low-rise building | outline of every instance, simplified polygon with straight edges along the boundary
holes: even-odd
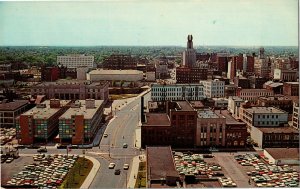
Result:
[[[12,102],[4,102],[0,103],[0,124],[1,128],[8,127],[15,127],[15,118],[19,116],[19,115],[27,110],[28,110],[28,104],[29,104],[28,100],[16,100]]]
[[[176,82],[179,83],[188,83],[186,84],[193,83],[199,83],[200,80],[207,80],[208,70],[204,68],[192,67],[177,67],[176,70]]]
[[[241,120],[237,120],[230,115],[229,111],[225,110],[221,110],[221,111],[216,110],[215,113],[220,117],[225,119],[225,146],[231,148],[244,148],[246,145],[247,139],[249,135],[249,134],[247,131],[247,125],[243,122]]]
[[[197,123],[196,140],[196,146],[199,147],[225,147],[225,126],[226,118],[222,117],[220,117],[212,111],[208,109],[203,109],[205,110],[199,110],[197,111],[198,115]]]
[[[248,126],[249,127],[253,126],[258,127],[270,127],[270,128],[274,127],[278,127],[288,123],[288,113],[284,111],[274,107],[249,107],[245,104],[246,105],[241,105],[240,110],[240,119],[245,122]]]
[[[95,66],[94,63],[94,56],[88,56],[80,54],[69,54],[71,55],[61,56],[57,56],[57,64],[59,65],[63,65],[65,67],[71,68],[75,68],[84,66],[86,67],[93,68]]]
[[[204,88],[204,95],[209,98],[215,98],[224,97],[225,83],[224,81],[221,81],[217,79],[213,79],[215,80],[208,80],[200,81],[200,84],[202,84]]]
[[[170,146],[165,146],[163,147],[147,147],[146,150],[147,173],[147,188],[155,188],[168,187],[172,186],[175,187],[177,181],[180,181],[179,173],[177,171],[174,164],[174,161],[171,148]]]
[[[266,89],[245,89],[239,88],[238,87],[236,96],[240,97],[241,99],[253,102],[257,102],[255,101],[257,100],[259,96],[273,96],[274,94],[274,92]]]
[[[167,84],[169,85],[161,84],[152,84],[151,89],[151,99],[154,101],[176,100],[201,100],[205,98],[204,94],[203,85],[201,84],[191,84],[187,85],[183,84]]]
[[[284,83],[283,84],[283,95],[290,96],[299,96],[299,83],[297,82],[286,82]]]
[[[292,114],[293,110],[293,100],[287,96],[279,95],[275,95],[277,96],[271,96],[263,97],[265,96],[258,97],[257,103],[256,103],[258,106],[271,107],[273,106],[285,111],[289,113],[290,114]]]
[[[282,81],[287,82],[293,82],[297,81],[298,75],[298,71],[296,70],[280,69],[276,68],[275,70],[274,68],[274,75],[273,79]]]
[[[228,99],[224,98],[212,98],[212,99],[214,102],[214,108],[217,109],[227,109],[228,105]]]
[[[299,147],[299,134],[298,130],[292,127],[287,126],[287,127],[267,127],[262,128],[258,127],[251,127],[251,137],[255,143],[257,143],[259,148],[294,148],[292,147],[297,148]]]
[[[68,143],[77,144],[90,143],[93,139],[99,128],[102,118],[103,111],[104,107],[103,100],[85,99],[87,100],[80,100],[76,101],[71,106],[64,114],[59,117],[59,137],[62,143],[66,142]]]
[[[108,99],[109,91],[108,89],[109,83],[108,81],[98,82],[93,82],[85,80],[59,80],[55,82],[44,82],[32,87],[31,90],[31,95],[45,95],[47,99],[52,99],[54,98],[64,100],[82,100],[91,98],[94,99],[99,100],[103,100],[106,102]]]
[[[299,148],[265,148],[263,154],[269,160],[267,161],[276,165],[299,165]]]
[[[19,139],[19,143],[29,145],[27,144],[32,144],[36,142],[47,142],[49,138],[54,136],[54,135],[58,134],[58,126],[59,118],[70,106],[71,101],[62,100],[54,99],[50,99],[52,100],[47,100],[28,111],[20,115],[16,120],[16,126],[17,138]]]
[[[110,70],[96,69],[98,70],[93,70],[88,73],[87,78],[87,79],[93,81],[91,82],[108,81],[139,81],[143,79],[143,73],[142,71],[134,70]]]
[[[282,94],[283,92],[283,83],[276,82],[270,81],[268,81],[263,84],[263,88],[264,88],[270,91],[273,91],[274,94]]]

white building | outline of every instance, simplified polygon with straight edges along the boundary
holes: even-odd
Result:
[[[80,54],[69,54],[71,55],[61,56],[57,56],[57,64],[59,64],[69,68],[85,67],[92,68],[95,66],[94,63],[94,56],[87,56]]]
[[[217,80],[219,79],[216,79],[212,80],[208,80],[200,81],[200,85],[201,83],[204,87],[204,95],[208,97],[209,98],[215,98],[224,97],[225,86],[225,82],[223,81]]]
[[[240,104],[245,102],[244,100],[236,96],[229,96],[228,101],[228,111],[234,116],[232,117],[238,118],[239,116],[240,108]]]
[[[123,81],[139,81],[143,79],[143,73],[142,71],[134,70],[110,70],[96,69],[98,70],[93,70],[88,73],[87,75],[87,79],[93,81]]]
[[[160,84],[153,84],[151,87],[151,97],[153,101],[172,100],[201,100],[205,98],[205,96],[203,92],[203,85],[201,84],[172,84],[168,85]]]
[[[269,159],[268,160],[269,162],[274,164],[277,165],[299,165],[299,148],[265,148],[264,151],[264,156]]]
[[[259,127],[273,127],[280,126],[283,124],[287,124],[288,122],[288,113],[284,111],[274,107],[252,107],[248,108],[242,105],[240,108],[240,119],[246,123],[250,128],[250,126]]]

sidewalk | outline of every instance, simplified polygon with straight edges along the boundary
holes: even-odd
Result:
[[[83,183],[80,188],[89,188],[89,187],[93,181],[97,173],[100,168],[100,162],[94,158],[89,156],[86,156],[85,154],[85,158],[88,159],[93,162],[93,166],[89,174],[86,178],[84,182]]]
[[[139,163],[143,161],[145,161],[145,156],[143,155],[139,155],[143,158],[139,159],[139,156],[135,156],[132,161],[132,165],[129,180],[128,178],[127,188],[134,188],[135,186],[136,181],[138,173],[139,167]]]

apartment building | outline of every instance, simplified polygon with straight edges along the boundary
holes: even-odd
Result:
[[[204,89],[204,95],[208,98],[215,98],[224,97],[225,86],[225,82],[223,81],[217,80],[219,79],[215,79],[213,80],[208,80],[200,81],[200,84],[202,84]]]
[[[63,65],[65,67],[69,68],[86,67],[91,68],[95,67],[94,62],[94,56],[88,56],[80,54],[69,54],[71,55],[61,56],[57,56],[57,64],[59,65]]]
[[[59,118],[70,106],[71,101],[66,100],[50,99],[52,100],[47,100],[28,111],[20,115],[16,120],[16,125],[17,137],[19,140],[19,144],[32,144],[36,142],[47,142],[49,138],[57,134],[58,134],[58,128]]]
[[[102,120],[102,117],[104,106],[103,100],[85,99],[87,100],[79,100],[74,102],[71,106],[64,114],[59,117],[59,137],[62,143],[80,144],[89,143],[92,141],[99,128],[100,124]]]
[[[208,70],[209,69],[197,67],[177,67],[176,70],[176,83],[184,83],[188,84],[193,83],[199,83],[200,80],[207,80]]]
[[[201,100],[205,98],[204,92],[202,84],[188,84],[190,85],[184,84],[167,84],[152,84],[151,89],[151,99],[154,101],[176,100]]]

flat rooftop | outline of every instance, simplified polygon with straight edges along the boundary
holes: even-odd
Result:
[[[263,96],[259,97],[259,99],[264,100],[281,100],[279,101],[284,100],[291,100],[289,101],[293,100],[287,96],[281,95],[279,96],[266,96],[268,97]]]
[[[229,99],[233,99],[231,100],[236,101],[244,102],[245,101],[241,98],[237,96],[229,96]]]
[[[299,159],[299,148],[265,148],[266,151],[275,159]]]
[[[171,126],[171,123],[169,117],[166,113],[145,113],[146,119],[146,123],[143,124],[143,126]]]
[[[197,111],[198,115],[198,118],[221,118],[211,110],[210,109],[206,109],[204,110],[199,110]]]
[[[98,82],[92,82],[88,80],[81,80],[73,79],[69,80],[65,79],[62,79],[58,80],[54,82],[43,82],[33,87],[39,87],[56,86],[62,85],[67,86],[65,85],[71,86],[69,85],[74,86],[78,86],[79,88],[79,85],[96,86],[101,86],[106,84],[107,83],[106,81]]]
[[[97,111],[101,106],[103,104],[103,100],[95,100],[95,107],[93,108],[86,108],[86,100],[79,100],[75,102],[81,105],[78,107],[71,107],[58,119],[71,119],[71,116],[74,115],[84,115],[84,119],[92,119]]]
[[[286,113],[286,112],[277,108],[273,107],[253,107],[245,109],[247,111],[251,113],[257,113],[262,114],[267,113],[265,114],[274,113],[278,114],[283,113],[281,114],[285,113]]]
[[[189,102],[185,101],[175,101],[179,106],[181,108],[175,110],[179,111],[194,111],[194,110]]]
[[[187,84],[164,84],[166,85],[162,84],[155,83],[155,84],[150,85],[153,87],[159,87],[163,86],[168,87],[185,86],[187,87],[192,86],[202,86],[204,85],[199,83]]]
[[[147,163],[148,179],[151,180],[160,180],[161,178],[165,178],[169,176],[176,177],[180,178],[179,177],[179,175],[175,168],[172,152],[170,145],[165,147],[147,147],[146,150]]]
[[[26,105],[27,103],[28,105],[28,100],[14,100],[16,101],[4,103],[0,103],[0,111],[13,111],[18,109]]]
[[[300,132],[296,129],[292,127],[288,126],[284,127],[274,127],[270,128],[266,127],[263,128],[259,127],[255,127],[264,133],[298,133]]]
[[[122,74],[122,75],[126,74],[124,75],[139,74],[143,74],[143,72],[138,70],[109,70],[99,69],[95,69],[97,70],[93,70],[88,73],[91,75],[95,74],[108,75],[118,75]]]
[[[217,115],[226,119],[226,124],[234,125],[238,125],[245,124],[245,125],[247,124],[241,121],[236,120],[234,117],[232,117],[228,110],[216,110],[215,112]]]
[[[190,101],[190,102],[192,106],[192,107],[197,108],[203,108],[204,106],[202,102],[200,101]]]
[[[46,106],[45,108],[41,108],[37,107],[37,106],[26,112],[21,115],[32,115],[34,119],[47,119],[54,115],[56,113],[61,109],[59,108],[50,108],[50,100],[47,100],[40,104],[46,104]],[[71,101],[69,100],[60,100],[60,107],[62,107],[66,105]]]

